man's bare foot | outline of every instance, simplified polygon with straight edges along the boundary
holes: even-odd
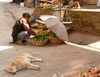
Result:
[[[16,42],[16,44],[21,45],[25,45],[25,43],[20,40]]]

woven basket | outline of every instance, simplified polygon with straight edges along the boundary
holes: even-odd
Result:
[[[43,46],[47,44],[48,40],[43,41],[39,42],[34,42],[36,41],[31,40],[32,45],[35,46]]]
[[[63,41],[58,38],[54,38],[48,37],[50,43],[53,44],[57,44],[55,45],[60,44],[65,43]]]

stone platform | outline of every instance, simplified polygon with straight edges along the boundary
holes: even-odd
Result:
[[[68,14],[71,19],[73,23],[73,24],[70,25],[73,26],[75,30],[79,31],[86,32],[94,34],[100,35],[100,9],[70,9],[72,10],[68,10]]]

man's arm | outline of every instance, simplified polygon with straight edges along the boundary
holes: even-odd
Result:
[[[28,23],[27,23],[26,19],[22,18],[20,21],[25,30],[29,32],[30,34],[35,35],[37,34],[30,28]]]

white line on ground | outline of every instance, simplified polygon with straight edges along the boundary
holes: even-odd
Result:
[[[3,50],[10,49],[8,48],[13,48],[13,46],[0,46],[0,51]]]
[[[75,44],[70,42],[64,41],[65,43],[71,45],[82,48],[94,51],[100,52],[100,50],[98,49],[93,48],[81,45]]]

